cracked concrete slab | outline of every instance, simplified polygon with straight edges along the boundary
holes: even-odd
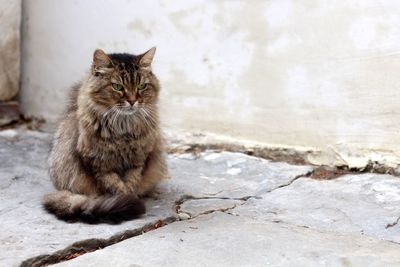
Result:
[[[399,246],[390,242],[353,234],[340,234],[321,231],[287,224],[259,221],[248,217],[234,216],[219,212],[203,215],[189,221],[176,222],[138,237],[126,240],[103,250],[99,250],[56,265],[61,267],[86,266],[104,267],[109,266],[219,266],[334,266],[400,266],[400,259]]]
[[[23,260],[45,254],[50,254],[65,248],[73,243],[90,239],[107,241],[126,236],[125,233],[131,235],[133,230],[140,231],[145,226],[151,224],[157,225],[159,220],[173,217],[178,218],[175,202],[188,195],[194,198],[206,198],[196,204],[194,199],[187,203],[181,202],[181,209],[195,215],[211,212],[215,210],[228,209],[242,201],[238,199],[270,191],[291,183],[298,178],[309,173],[313,169],[308,166],[295,166],[284,163],[276,163],[237,153],[224,152],[218,153],[207,151],[195,156],[191,154],[169,155],[168,162],[172,179],[160,185],[158,199],[146,199],[147,214],[139,219],[123,223],[119,225],[88,225],[80,223],[69,224],[56,219],[42,210],[40,203],[42,196],[53,191],[47,172],[47,166],[46,161],[50,147],[51,135],[41,132],[8,130],[0,132],[0,226],[2,230],[0,234],[0,266],[15,266],[20,264]],[[213,197],[216,199],[207,201],[206,197]]]
[[[308,175],[312,171],[312,167],[308,166],[296,166],[281,162],[273,162],[263,159],[245,155],[240,153],[226,152],[215,153],[211,151],[201,153],[197,157],[190,154],[185,154],[172,157],[180,160],[170,161],[169,169],[174,175],[174,181],[170,186],[180,193],[183,187],[186,194],[196,196],[200,195],[220,197],[239,198],[250,196],[254,196],[262,193],[271,191],[282,186],[287,185],[299,177]]]
[[[293,182],[290,187],[284,187],[264,195],[259,199],[252,199],[232,212],[237,215],[253,217],[257,220],[283,222],[326,231],[367,235],[381,239],[400,243],[400,227],[397,223],[400,217],[400,178],[388,175],[370,174],[362,174],[358,175],[346,175],[333,180],[325,180],[319,181],[307,178],[300,178]]]

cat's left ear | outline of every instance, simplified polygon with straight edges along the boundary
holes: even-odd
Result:
[[[152,48],[148,50],[148,51],[144,53],[140,56],[139,65],[141,67],[146,69],[150,69],[151,65],[152,62],[156,51],[156,47],[152,47]]]

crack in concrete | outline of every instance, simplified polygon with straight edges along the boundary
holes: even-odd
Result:
[[[26,260],[21,263],[20,267],[33,267],[46,266],[50,264],[54,264],[73,259],[87,253],[95,251],[120,242],[127,239],[141,235],[148,232],[165,226],[174,222],[179,219],[175,216],[171,216],[164,219],[149,223],[139,228],[134,229],[125,231],[114,235],[109,238],[105,239],[96,239],[96,238],[84,240],[76,242],[69,246],[64,249],[55,252],[51,254],[37,256]]]
[[[392,223],[388,223],[385,228],[386,229],[391,228],[397,225],[400,221],[400,217],[399,217]]]
[[[216,212],[223,212],[230,215],[235,215],[228,212],[229,211],[236,208],[237,207],[245,204],[248,199],[253,198],[258,198],[255,196],[248,196],[236,198],[226,197],[217,197],[211,196],[197,197],[190,195],[183,195],[180,199],[175,202],[175,211],[178,215],[181,221],[182,220],[190,220],[198,217],[202,215],[210,214]],[[181,209],[181,205],[187,201],[190,200],[210,200],[208,199],[225,200],[233,200],[242,201],[242,203],[238,204],[233,204],[233,206],[226,208],[212,209],[204,211],[196,215],[193,215],[187,212],[182,211]],[[187,218],[183,218],[185,217],[180,215],[184,214],[188,216]]]
[[[179,217],[180,220],[190,220],[202,215],[210,214],[218,211],[226,213],[226,214],[238,216],[234,214],[227,212],[234,209],[239,206],[243,205],[251,198],[259,199],[261,194],[265,194],[270,193],[278,189],[286,187],[292,185],[294,181],[301,178],[310,177],[314,173],[314,169],[313,169],[304,174],[301,174],[296,176],[287,183],[278,186],[272,189],[263,192],[261,191],[254,195],[241,197],[238,198],[226,197],[208,196],[198,197],[190,195],[184,195],[179,199],[175,203],[175,211]],[[213,209],[202,212],[196,215],[193,215],[187,212],[181,210],[181,205],[189,200],[205,200],[205,199],[228,200],[237,200],[243,202],[239,204],[233,204],[233,206],[227,208]]]
[[[312,175],[313,171],[314,170],[310,170],[310,171],[304,174],[298,175],[296,176],[291,180],[287,183],[280,185],[277,187],[266,192],[267,193],[269,193],[278,189],[290,186],[291,185],[297,180],[301,178],[311,177],[310,176]]]
[[[267,190],[261,190],[259,191],[254,195],[258,196],[262,194],[265,194],[270,193],[274,191],[282,188],[287,187],[291,185],[297,180],[301,178],[307,178],[312,176],[314,172],[314,169],[311,170],[307,172],[308,173],[298,175],[293,178],[293,179],[286,183],[280,185],[274,188]]]
[[[21,263],[20,267],[35,267],[44,266],[70,260],[85,254],[99,250],[127,239],[135,237],[165,226],[175,222],[179,220],[180,207],[185,201],[190,200],[215,199],[238,200],[244,201],[240,205],[244,204],[249,199],[254,196],[247,196],[239,198],[219,197],[197,197],[188,195],[184,195],[175,202],[175,208],[176,216],[172,216],[150,223],[138,228],[122,232],[105,239],[95,238],[78,241],[63,249],[50,254],[36,256],[26,260]],[[233,207],[224,208],[212,210],[208,210],[197,215],[187,219],[193,219],[201,215],[209,214],[217,211],[226,212],[238,206],[236,203]],[[228,213],[226,214],[233,215]]]
[[[202,215],[205,215],[210,214],[216,212],[223,212],[229,215],[233,215],[234,214],[227,212],[239,206],[238,204],[234,204],[232,207],[216,209],[208,210],[200,213],[196,215],[193,215],[189,214],[190,218],[186,219],[189,220],[190,220],[198,217]],[[241,205],[244,203],[239,204]]]

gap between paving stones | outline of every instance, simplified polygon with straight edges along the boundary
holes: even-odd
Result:
[[[36,256],[22,262],[20,266],[23,267],[33,266],[31,267],[45,266],[73,259],[87,253],[95,251],[120,242],[129,238],[144,234],[145,233],[164,226],[174,222],[178,219],[175,215],[162,220],[158,220],[154,222],[145,225],[139,228],[125,231],[121,233],[116,234],[109,238],[105,239],[96,239],[96,238],[84,240],[76,242],[64,249],[55,252],[51,254],[45,255]]]
[[[349,168],[349,166],[337,166],[315,165],[308,160],[308,155],[312,154],[312,151],[297,151],[293,149],[281,148],[255,147],[248,147],[240,144],[230,143],[206,143],[202,144],[192,143],[182,143],[184,144],[173,145],[168,148],[168,153],[172,154],[191,153],[196,155],[207,150],[212,150],[216,152],[220,152],[225,151],[242,153],[247,155],[265,159],[275,162],[284,162],[295,165],[309,165],[314,167],[314,171],[310,178],[321,180],[333,179],[343,175],[350,174],[370,173],[387,174],[400,177],[400,173],[393,168],[371,160],[365,167],[359,168]]]
[[[208,196],[200,197],[189,195],[182,195],[175,203],[174,209],[176,213],[176,216],[171,216],[164,219],[149,223],[139,228],[125,231],[114,235],[106,239],[98,239],[94,238],[76,242],[69,246],[63,249],[50,254],[36,256],[26,260],[21,263],[20,267],[34,267],[45,266],[58,263],[76,258],[84,254],[93,252],[97,250],[102,249],[120,242],[146,233],[173,223],[177,221],[187,220],[191,220],[200,216],[217,212],[223,212],[229,215],[236,216],[240,216],[229,213],[229,211],[234,209],[239,206],[244,205],[250,198],[260,198],[257,196],[248,196],[237,198]],[[191,200],[232,200],[243,201],[239,204],[236,204],[230,207],[226,208],[211,209],[200,213],[196,215],[188,214],[182,211],[181,212],[181,207],[185,202]],[[314,171],[310,171],[308,174],[296,176],[288,183],[279,186],[266,192],[262,192],[262,194],[269,193],[281,188],[289,186],[296,180],[303,177],[309,177]],[[276,223],[280,222],[272,221]]]

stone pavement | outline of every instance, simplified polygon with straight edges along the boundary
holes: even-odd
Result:
[[[8,130],[0,132],[0,254],[0,266],[17,266],[24,262],[23,266],[39,266],[59,262],[60,266],[318,266],[400,266],[400,178],[388,175],[364,174],[342,176],[332,180],[315,180],[308,177],[313,170],[312,166],[297,166],[279,162],[274,162],[238,153],[205,151],[198,154],[183,153],[167,155],[172,179],[160,184],[158,197],[146,200],[147,212],[142,218],[117,225],[88,225],[80,223],[69,224],[56,219],[42,210],[40,202],[42,196],[53,190],[46,171],[46,160],[50,146],[51,135],[33,131]]]

